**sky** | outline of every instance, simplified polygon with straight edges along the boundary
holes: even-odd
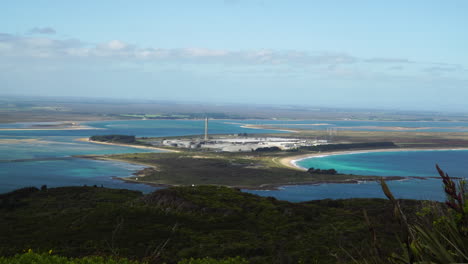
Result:
[[[98,97],[230,103],[246,103],[416,110],[447,111],[468,111],[468,1],[462,0],[441,1],[424,0],[373,0],[281,1],[242,0],[156,1],[82,0],[78,1],[16,0],[0,2],[0,95],[28,95]]]

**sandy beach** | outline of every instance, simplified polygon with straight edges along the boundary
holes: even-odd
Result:
[[[88,139],[90,138],[77,138],[79,139],[75,139],[75,141],[88,142],[97,144],[110,145],[119,146],[136,148],[143,149],[150,149],[163,151],[170,152],[181,152],[177,150],[176,150],[160,148],[156,147],[144,146],[133,145],[129,144],[115,143],[106,142],[94,141]]]
[[[306,169],[299,166],[295,163],[301,160],[311,158],[318,157],[322,157],[334,155],[356,154],[361,153],[385,152],[394,152],[417,151],[432,151],[455,150],[468,150],[468,148],[397,148],[395,149],[383,149],[361,150],[356,150],[338,151],[318,153],[303,154],[301,155],[286,157],[278,160],[280,163],[285,166],[293,169],[306,170]]]

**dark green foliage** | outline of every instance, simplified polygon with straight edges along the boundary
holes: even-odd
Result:
[[[120,143],[132,143],[136,142],[135,136],[123,135],[96,135],[90,137],[90,140],[95,141],[107,142]]]
[[[45,252],[52,248],[59,255],[70,257],[80,257],[92,255],[109,255],[157,263],[176,263],[183,259],[210,257],[216,259],[239,256],[246,259],[251,263],[296,263],[300,260],[304,263],[337,263],[337,257],[345,262],[350,259],[342,252],[341,247],[347,248],[356,257],[369,248],[367,227],[362,216],[362,209],[366,208],[371,221],[377,223],[378,236],[383,239],[383,248],[392,249],[399,247],[392,230],[397,230],[396,225],[388,221],[391,217],[391,203],[382,199],[325,200],[302,203],[291,203],[241,192],[232,188],[210,186],[168,188],[146,195],[134,191],[87,187],[73,187],[49,188],[45,191],[33,191],[24,196],[23,191],[2,195],[1,203],[16,195],[21,206],[12,208],[0,208],[0,255],[9,256],[30,248],[38,252]],[[401,207],[414,212],[419,203],[415,201],[405,201]]]
[[[394,148],[399,147],[392,142],[369,142],[367,143],[360,143],[338,144],[330,144],[302,147],[300,147],[301,150],[318,151],[333,151],[337,150],[358,149],[363,149],[384,148]]]
[[[365,260],[357,261],[357,263],[389,263],[393,264],[400,263],[410,264],[423,263],[468,263],[468,222],[467,217],[468,209],[466,205],[468,187],[463,179],[457,183],[436,165],[437,170],[442,178],[447,200],[445,204],[435,203],[431,203],[426,205],[417,213],[417,217],[412,219],[402,209],[401,201],[395,199],[392,193],[384,180],[381,181],[382,189],[384,193],[392,203],[394,218],[398,221],[400,230],[401,252],[387,255],[381,253],[376,237],[374,236],[374,243],[370,252],[374,252],[374,256]],[[368,225],[372,225],[367,218]]]
[[[280,151],[282,150],[278,147],[274,146],[272,147],[268,147],[258,148],[254,151],[259,152],[269,152]]]
[[[27,198],[35,193],[39,191],[39,189],[35,187],[25,187],[8,193],[2,194],[0,194],[0,209],[10,210],[21,207],[21,206],[26,205],[23,201],[23,199]]]
[[[147,182],[156,184],[179,185],[207,185],[211,184],[228,186],[242,188],[272,188],[279,185],[296,184],[302,184],[306,183],[311,184],[333,182],[345,182],[347,183],[366,180],[370,181],[380,179],[380,177],[374,176],[363,176],[339,174],[324,174],[316,173],[312,174],[299,170],[292,170],[274,162],[271,156],[262,156],[263,152],[252,152],[248,154],[220,153],[195,153],[183,152],[181,153],[145,153],[123,154],[114,155],[105,157],[114,159],[142,164],[147,164],[156,168],[152,170],[147,170],[143,173],[145,177],[139,177],[139,182]],[[266,152],[268,155],[281,152]]]
[[[55,255],[45,254],[46,253],[40,254],[29,251],[31,252],[16,255],[12,257],[0,257],[0,264],[146,264],[141,262],[133,261],[123,258],[110,258],[98,257],[70,258]]]
[[[18,254],[11,257],[0,257],[0,264],[147,264],[147,262],[132,261],[125,258],[95,256],[79,258],[69,258],[52,254],[52,250],[47,253],[43,253],[41,254],[32,252],[32,249],[27,252],[22,254]],[[217,260],[212,258],[195,259],[192,258],[179,261],[177,264],[248,264],[248,261],[239,257]]]
[[[337,174],[337,171],[334,169],[318,169],[318,168],[316,169],[312,167],[307,170],[308,173],[313,174],[317,173],[318,174],[329,174],[333,175]]]
[[[236,258],[228,258],[220,260],[213,259],[213,258],[193,259],[193,258],[180,261],[178,264],[246,264],[250,263],[248,261],[244,259],[239,257],[234,257]]]

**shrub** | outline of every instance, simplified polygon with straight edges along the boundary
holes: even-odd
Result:
[[[192,259],[194,258],[189,259],[185,259],[177,263],[180,264],[248,264],[248,261],[240,257],[230,258],[226,258],[221,260],[217,260],[212,258],[208,258],[198,259]]]
[[[35,253],[30,250],[26,253],[22,254],[18,254],[12,257],[0,257],[0,264],[58,264],[144,264],[144,263],[133,261],[126,259],[122,258],[118,259],[114,258],[106,258],[97,256],[93,257],[75,258],[68,258],[60,256],[50,254],[46,253],[38,254],[40,253]]]
[[[377,256],[372,262],[367,261],[364,263],[406,263],[410,264],[417,263],[468,263],[468,236],[467,203],[468,197],[466,193],[468,187],[463,179],[457,183],[446,173],[436,165],[437,170],[443,181],[444,189],[447,199],[445,203],[446,207],[442,210],[436,205],[427,206],[418,214],[420,218],[411,224],[401,209],[399,201],[395,199],[392,193],[383,179],[381,182],[382,188],[384,193],[393,204],[394,214],[401,227],[402,254],[394,254],[390,257]],[[377,253],[378,248],[374,248]]]

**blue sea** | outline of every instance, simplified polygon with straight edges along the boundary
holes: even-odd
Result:
[[[77,141],[77,139],[89,137],[93,135],[116,134],[134,135],[139,137],[154,136],[162,137],[166,136],[199,135],[204,133],[204,120],[125,120],[123,121],[110,121],[82,122],[81,124],[91,129],[77,130],[6,130],[0,131],[0,193],[11,191],[15,189],[30,186],[42,186],[95,185],[116,188],[122,188],[140,190],[144,192],[149,192],[156,189],[148,185],[128,183],[113,179],[113,177],[127,177],[144,167],[125,163],[74,158],[73,155],[98,154],[133,153],[142,152],[159,152],[156,150],[152,150],[106,145]],[[279,131],[243,128],[238,124],[232,124],[232,120],[210,120],[209,133],[214,134],[245,133],[270,133]],[[40,124],[53,124],[53,121],[48,123],[28,123],[0,124],[0,128],[28,128]]]
[[[468,132],[468,122],[421,121],[359,121],[343,120],[335,121],[313,120],[249,120],[247,121],[243,121],[244,124],[265,125],[287,129],[326,130],[332,128],[339,130],[364,131],[406,131],[429,132]]]
[[[443,192],[442,183],[435,167],[436,163],[452,177],[468,178],[468,150],[435,150],[433,151],[406,151],[361,153],[338,155],[332,155],[305,159],[297,161],[297,165],[304,168],[334,169],[341,173],[349,174],[379,176],[408,176],[423,177],[426,179],[416,179],[389,181],[388,184],[395,196],[401,198],[444,201],[445,197]],[[379,184],[375,182],[363,182],[359,184],[331,184],[292,186],[281,187],[279,191],[253,191],[253,193],[269,196],[273,196],[280,199],[298,202],[317,199],[331,198],[335,199],[342,198],[353,198],[376,197],[385,198]]]
[[[112,178],[129,176],[143,166],[118,162],[100,161],[74,158],[73,155],[151,152],[155,150],[138,149],[126,147],[103,145],[77,141],[77,139],[93,135],[112,134],[123,134],[139,136],[160,136],[202,135],[204,127],[204,120],[128,120],[124,121],[102,121],[81,123],[91,129],[79,130],[40,130],[0,131],[0,193],[28,186],[40,186],[44,184],[49,186],[86,185],[95,185],[116,188],[125,188],[149,192],[156,189],[147,185],[126,183]],[[297,164],[304,167],[333,168],[342,173],[387,176],[437,176],[434,167],[435,163],[439,164],[451,175],[459,177],[467,177],[468,167],[468,151],[417,151],[413,152],[391,152],[339,155],[302,160]],[[285,186],[276,191],[247,191],[258,194],[296,202],[314,199],[364,197],[384,197],[378,184],[373,182],[358,184],[333,184]],[[444,200],[440,179],[413,180],[394,181],[389,184],[396,196],[402,198]],[[245,124],[276,123],[283,126],[285,121],[273,121],[251,120],[244,121],[222,120],[212,120],[210,124],[210,134],[256,133],[279,133],[273,130],[252,129],[240,127]],[[380,126],[430,127],[434,130],[464,131],[465,123],[447,122],[395,122],[391,125],[387,122],[353,123],[357,130],[363,127]],[[324,123],[323,121],[308,120],[291,122],[282,127],[294,128],[295,124],[325,128],[325,125],[306,125]],[[15,124],[0,124],[0,128],[27,128],[37,123],[17,123]],[[351,126],[348,121],[339,121],[345,123],[347,127]],[[335,123],[335,127],[345,125],[340,123]]]

